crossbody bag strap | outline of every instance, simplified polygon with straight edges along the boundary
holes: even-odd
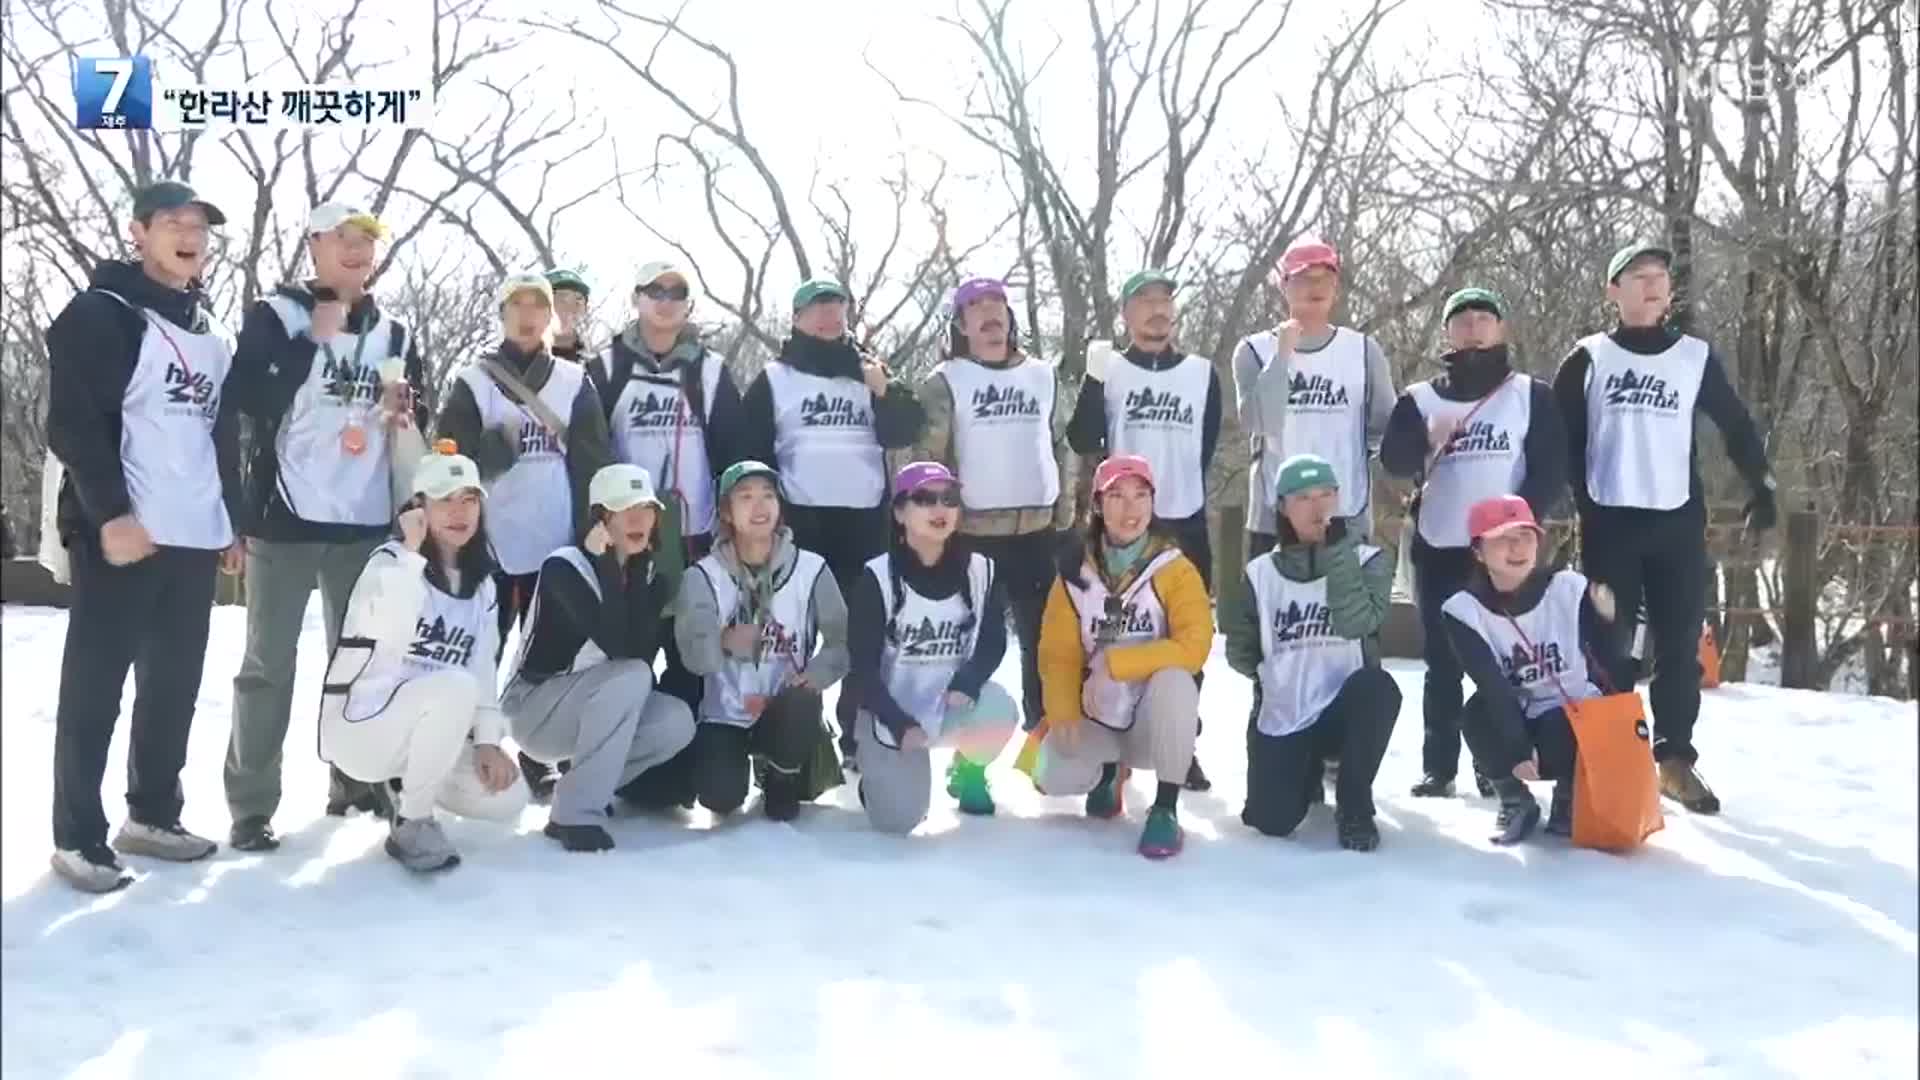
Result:
[[[483,361],[483,366],[487,373],[499,383],[517,403],[533,415],[557,441],[564,443],[567,435],[567,426],[535,391],[497,359],[491,357]]]

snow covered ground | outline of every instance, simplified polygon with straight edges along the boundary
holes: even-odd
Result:
[[[466,864],[444,878],[413,880],[381,853],[378,822],[322,818],[324,772],[311,753],[320,658],[317,603],[310,617],[276,854],[156,867],[130,890],[101,899],[78,896],[47,876],[49,765],[64,615],[47,609],[4,608],[4,679],[0,1073],[15,1078],[748,1077],[1493,1076],[1912,1077],[1916,1066],[1916,716],[1911,704],[1736,685],[1708,693],[1700,735],[1706,772],[1730,808],[1719,820],[1675,816],[1644,852],[1624,858],[1543,845],[1496,852],[1485,843],[1491,811],[1482,800],[1415,801],[1405,795],[1419,764],[1418,665],[1393,666],[1407,700],[1380,786],[1384,844],[1371,856],[1338,851],[1324,814],[1292,842],[1261,838],[1239,825],[1247,685],[1217,661],[1202,698],[1210,723],[1201,745],[1216,791],[1183,799],[1189,850],[1165,865],[1134,856],[1140,797],[1124,823],[1088,823],[1072,801],[1042,799],[1003,765],[996,769],[997,819],[960,821],[944,806],[907,842],[868,833],[847,789],[788,827],[751,817],[715,829],[704,814],[616,821],[617,852],[570,856],[537,833],[545,810],[532,807],[516,831],[456,822]],[[189,765],[186,825],[224,840],[221,764],[244,614],[218,609]],[[124,733],[109,771],[109,814],[119,815]]]

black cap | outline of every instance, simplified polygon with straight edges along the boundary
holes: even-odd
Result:
[[[163,180],[151,184],[137,191],[133,200],[133,215],[143,223],[148,223],[156,212],[196,205],[204,212],[210,225],[217,226],[226,224],[226,216],[213,204],[199,197],[193,188],[179,181]]]

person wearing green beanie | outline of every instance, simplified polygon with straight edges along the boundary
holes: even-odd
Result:
[[[544,274],[553,293],[554,325],[551,347],[555,356],[584,363],[590,354],[581,332],[586,323],[591,295],[590,287],[579,272],[569,269],[553,269]]]
[[[1735,390],[1719,353],[1708,342],[1665,324],[1673,294],[1670,251],[1657,243],[1635,242],[1616,251],[1606,266],[1605,294],[1620,316],[1615,329],[1581,339],[1561,364],[1553,386],[1565,422],[1572,486],[1580,519],[1582,569],[1589,578],[1611,588],[1622,616],[1613,625],[1627,655],[1643,600],[1655,666],[1649,696],[1662,792],[1694,813],[1718,813],[1719,799],[1699,774],[1693,732],[1699,709],[1701,672],[1697,650],[1712,571],[1705,549],[1706,506],[1698,466],[1695,415],[1703,412],[1721,431],[1729,457],[1751,492],[1745,515],[1749,531],[1765,530],[1776,524],[1775,485],[1761,432]],[[1615,686],[1632,686],[1632,670],[1609,672]]]
[[[1413,572],[1425,652],[1423,778],[1411,788],[1416,797],[1451,796],[1461,755],[1462,668],[1446,638],[1440,609],[1453,594],[1466,586],[1474,563],[1467,530],[1467,508],[1487,498],[1516,493],[1528,502],[1537,521],[1546,521],[1562,501],[1566,481],[1565,432],[1550,385],[1512,369],[1506,337],[1506,304],[1498,292],[1470,285],[1446,298],[1441,314],[1447,348],[1439,375],[1409,386],[1396,403],[1380,448],[1381,465],[1392,475],[1413,480],[1418,486],[1401,541]],[[1494,793],[1490,779],[1476,768],[1476,784],[1483,797]]]
[[[1268,836],[1289,836],[1299,827],[1313,804],[1324,801],[1324,767],[1330,759],[1338,762],[1335,817],[1339,844],[1350,851],[1372,851],[1379,843],[1372,789],[1402,701],[1396,682],[1381,666],[1378,635],[1390,605],[1392,562],[1380,548],[1364,542],[1339,513],[1339,470],[1324,457],[1300,453],[1280,467],[1274,495],[1278,509],[1276,547],[1252,560],[1242,577],[1240,602],[1229,610],[1225,653],[1233,670],[1254,680],[1254,714],[1248,739],[1247,790],[1242,822]]]

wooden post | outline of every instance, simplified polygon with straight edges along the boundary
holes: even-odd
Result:
[[[1788,688],[1821,689],[1813,685],[1818,656],[1815,634],[1815,619],[1818,590],[1815,573],[1820,539],[1820,520],[1810,503],[1806,509],[1789,512],[1787,516],[1784,558],[1785,562],[1781,656],[1781,684]]]

